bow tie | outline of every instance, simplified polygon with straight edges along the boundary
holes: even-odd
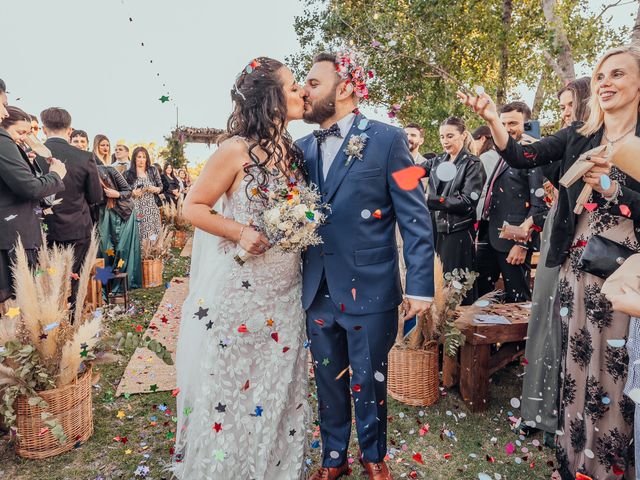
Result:
[[[336,122],[327,129],[314,130],[313,133],[317,140],[318,144],[322,144],[327,138],[331,136],[335,136],[341,139],[341,132],[339,127]]]

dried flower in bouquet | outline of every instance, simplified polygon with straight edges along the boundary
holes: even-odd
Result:
[[[183,212],[184,200],[182,196],[179,196],[176,203],[169,201],[165,202],[162,207],[163,215],[165,223],[175,230],[180,231],[187,231],[191,228],[191,224],[185,217]]]
[[[173,233],[168,226],[164,226],[159,234],[143,240],[141,247],[142,260],[151,260],[167,258],[171,252],[171,244],[173,236]]]
[[[469,291],[473,288],[474,283],[478,276],[477,272],[459,269],[444,273],[440,258],[436,257],[434,267],[435,294],[429,310],[423,315],[419,316],[416,327],[405,342],[406,347],[414,349],[428,348],[438,343],[443,343],[445,353],[450,356],[455,356],[459,347],[464,344],[465,338],[461,331],[456,327],[454,322],[457,318],[456,310]]]
[[[269,191],[262,211],[254,221],[253,227],[265,235],[272,247],[285,252],[294,252],[301,251],[310,246],[322,244],[322,240],[316,229],[325,221],[326,216],[323,212],[329,207],[321,203],[321,197],[314,185],[306,186],[292,180],[274,191]],[[249,255],[243,251],[235,257],[237,262],[242,264]]]

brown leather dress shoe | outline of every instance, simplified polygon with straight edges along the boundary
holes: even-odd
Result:
[[[390,472],[384,461],[377,463],[373,463],[363,462],[361,459],[361,463],[369,477],[370,480],[393,480]]]
[[[318,470],[311,476],[309,480],[335,480],[340,478],[346,475],[348,475],[349,471],[348,462],[345,461],[345,463],[338,467],[322,467]]]

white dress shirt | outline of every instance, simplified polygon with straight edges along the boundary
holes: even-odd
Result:
[[[356,116],[354,113],[351,113],[336,122],[340,130],[340,137],[332,136],[327,137],[320,146],[320,153],[322,156],[323,173],[324,179],[326,179],[330,168],[337,155],[342,144],[351,129]],[[432,302],[432,297],[423,297],[410,295],[406,295],[407,298]]]
[[[340,137],[334,136],[333,135],[326,138],[320,146],[320,152],[322,156],[323,168],[323,176],[326,180],[330,168],[345,138],[348,134],[353,124],[356,115],[354,113],[350,113],[337,122],[341,134]]]

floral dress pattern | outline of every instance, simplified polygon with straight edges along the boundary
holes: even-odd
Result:
[[[178,479],[220,480],[224,479],[297,480],[305,477],[305,421],[308,417],[305,318],[301,302],[301,257],[299,253],[285,253],[274,248],[259,256],[249,257],[242,266],[233,259],[238,249],[233,243],[196,230],[189,297],[185,301],[177,354],[178,382],[178,427],[175,452],[174,473]],[[237,191],[227,198],[221,213],[245,225],[260,212],[261,203],[248,200],[244,180]],[[273,178],[268,188],[278,188]],[[190,333],[194,335],[193,340],[186,340]]]
[[[578,472],[595,480],[635,478],[633,436],[634,402],[623,394],[627,374],[628,355],[626,348],[614,340],[626,340],[628,334],[629,316],[612,310],[610,302],[600,293],[604,280],[579,269],[579,260],[590,237],[597,234],[640,252],[631,219],[611,214],[608,209],[598,208],[591,212],[584,211],[578,219],[573,245],[569,257],[561,268],[554,311],[561,318],[562,338],[562,366],[560,378],[560,409],[557,454],[562,480],[575,479]],[[624,175],[614,172],[618,180],[624,182]],[[624,203],[624,197],[620,197],[620,203]]]

